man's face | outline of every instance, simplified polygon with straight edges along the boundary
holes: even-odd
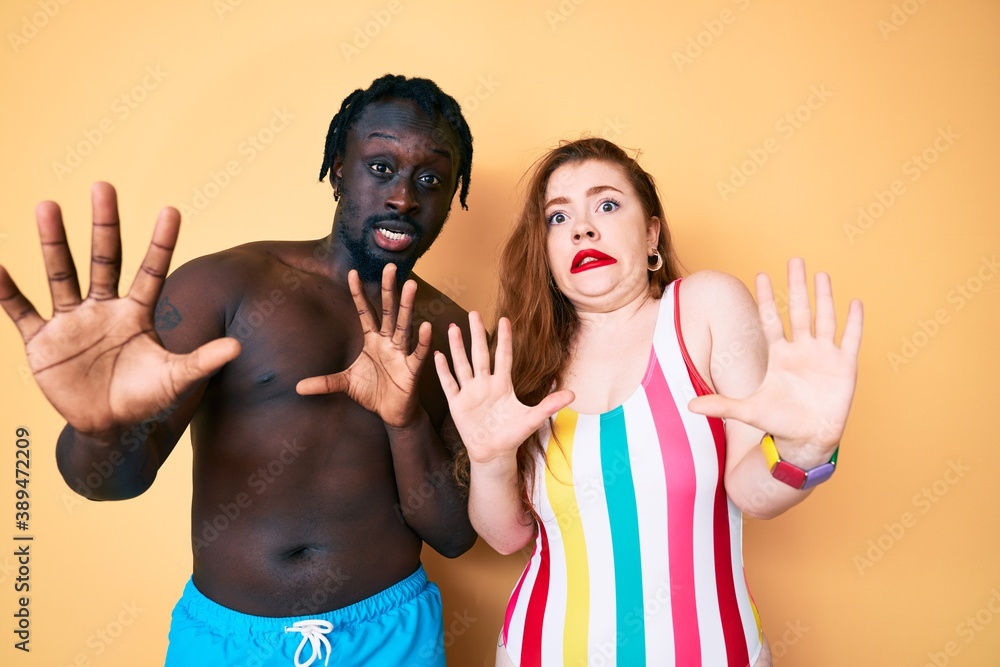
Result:
[[[333,175],[339,186],[341,197],[335,220],[338,238],[349,251],[363,281],[378,282],[385,264],[396,263],[398,280],[405,280],[417,259],[430,247],[440,231],[448,215],[457,184],[460,154],[459,141],[446,120],[430,118],[414,103],[407,100],[387,99],[370,103],[348,134],[343,155],[334,159]]]

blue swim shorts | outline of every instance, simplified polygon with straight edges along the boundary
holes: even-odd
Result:
[[[429,582],[421,565],[412,575],[377,594],[344,608],[316,615],[281,618],[253,616],[224,607],[205,597],[189,580],[179,601],[173,610],[165,667],[197,667],[201,666],[264,667],[350,666],[381,667],[445,667],[441,593],[435,584]]]

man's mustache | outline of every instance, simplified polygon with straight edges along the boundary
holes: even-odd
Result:
[[[374,214],[365,219],[365,228],[370,229],[375,228],[379,223],[392,222],[400,222],[410,227],[413,231],[414,235],[418,236],[422,234],[422,230],[421,226],[408,216],[392,213],[385,213],[381,214]]]

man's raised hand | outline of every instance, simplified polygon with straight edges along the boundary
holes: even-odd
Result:
[[[194,384],[236,357],[241,349],[236,339],[224,338],[209,342],[189,354],[177,355],[164,350],[153,326],[153,311],[166,276],[179,229],[180,217],[175,208],[162,209],[146,256],[126,297],[117,296],[122,254],[116,193],[109,183],[96,183],[92,188],[93,227],[90,284],[87,297],[82,299],[78,277],[66,238],[61,211],[55,202],[42,202],[35,210],[53,306],[52,318],[46,322],[17,287],[5,269],[0,265],[0,304],[22,334],[31,370],[40,388],[53,406],[79,432],[100,438],[110,436],[117,428],[139,422],[167,409]]]
[[[349,285],[363,331],[364,339],[363,348],[358,358],[344,372],[312,377],[300,381],[296,387],[298,394],[307,395],[343,392],[364,408],[379,415],[386,424],[393,427],[405,427],[413,423],[420,411],[418,388],[419,373],[430,350],[431,325],[425,321],[419,328],[417,344],[411,352],[411,330],[417,285],[412,279],[405,283],[397,300],[396,289],[396,266],[390,263],[384,267],[381,286],[382,315],[380,320],[376,319],[357,271],[351,270],[348,275]]]

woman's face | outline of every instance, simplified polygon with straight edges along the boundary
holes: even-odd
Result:
[[[659,219],[646,217],[636,192],[622,170],[615,164],[598,160],[564,164],[552,173],[546,188],[544,214],[547,227],[547,255],[556,286],[579,311],[605,312],[621,306],[648,290],[647,257],[651,255],[650,247],[656,245],[659,231]]]

